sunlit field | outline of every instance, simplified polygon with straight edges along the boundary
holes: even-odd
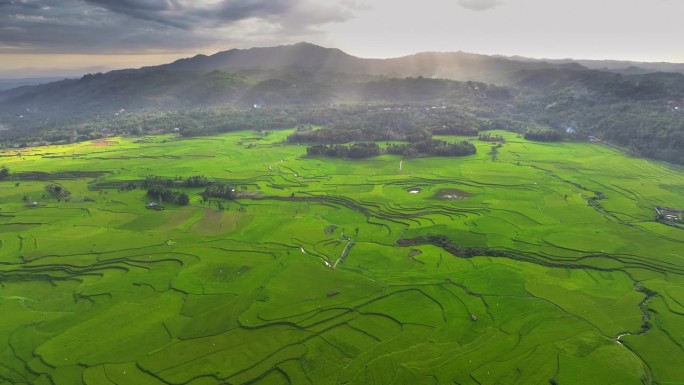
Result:
[[[291,129],[264,136],[249,132],[180,140],[172,136],[129,138],[4,151],[0,160],[12,172],[0,187],[0,384],[103,385],[341,384],[684,384],[684,229],[655,221],[654,206],[684,208],[684,169],[624,155],[618,150],[596,143],[534,143],[499,130],[507,141],[495,156],[490,154],[491,143],[474,140],[478,154],[459,158],[430,157],[406,159],[388,154],[362,161],[305,156],[307,147],[283,143]],[[174,188],[191,196],[188,206],[166,204],[161,211],[145,208],[153,200],[144,189],[124,189],[152,175],[174,180]],[[195,174],[236,187],[237,200],[202,199],[201,188],[183,187],[182,180]],[[71,192],[69,199],[54,200],[44,189],[54,182]]]

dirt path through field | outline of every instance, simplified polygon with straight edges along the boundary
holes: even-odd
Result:
[[[283,163],[284,161],[284,159],[281,159],[281,160],[273,164],[268,167],[270,171],[274,171],[273,168],[275,166],[278,164]]]

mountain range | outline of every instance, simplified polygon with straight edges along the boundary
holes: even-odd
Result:
[[[393,110],[393,107],[426,108],[440,106],[457,110],[475,124],[468,131],[497,128],[519,132],[552,130],[548,138],[563,138],[565,133],[573,133],[577,139],[599,135],[615,144],[628,147],[640,155],[684,164],[684,72],[680,64],[600,61],[542,60],[454,52],[448,53],[428,52],[392,59],[367,59],[355,57],[340,50],[301,43],[293,45],[225,51],[210,56],[200,55],[163,65],[99,73],[38,85],[28,85],[0,92],[0,141],[10,146],[88,138],[132,132],[141,134],[165,132],[179,126],[186,135],[200,135],[239,129],[271,129],[300,124],[331,125],[348,124],[349,118],[374,108]],[[446,127],[462,125],[451,117],[440,124]]]
[[[267,70],[287,71],[292,70],[302,70],[317,73],[341,73],[357,75],[376,75],[399,78],[420,76],[431,78],[439,78],[462,81],[478,81],[496,83],[506,81],[508,75],[523,69],[560,68],[585,69],[575,63],[553,63],[515,60],[499,57],[459,52],[425,52],[403,57],[388,59],[369,59],[352,56],[338,49],[326,48],[307,43],[299,43],[294,45],[263,48],[254,48],[243,50],[235,49],[218,53],[210,56],[198,55],[192,58],[179,60],[165,65],[143,68],[142,71],[159,70],[182,71],[205,71],[220,70],[224,71]]]
[[[457,52],[425,52],[392,59],[365,59],[350,55],[338,49],[330,49],[307,43],[299,43],[294,45],[245,49],[233,49],[210,55],[199,55],[167,64],[143,68],[143,70],[167,69],[172,70],[204,71],[221,70],[232,71],[250,69],[274,69],[295,68],[349,73],[378,74],[389,76],[414,76],[437,77],[455,80],[472,80],[489,81],[502,78],[497,69],[514,70],[521,67],[525,69],[547,67],[555,65],[567,65],[571,67],[618,72],[624,74],[641,74],[653,72],[673,72],[684,73],[684,63],[654,62],[643,62],[615,60],[553,59],[537,59],[520,56],[486,55]],[[0,79],[0,91],[25,85],[42,84],[67,78],[79,77],[74,70],[59,76],[52,76],[15,78],[8,76]],[[484,68],[477,68],[480,64],[485,64]],[[529,63],[538,63],[531,67]],[[497,72],[491,77],[493,71]]]
[[[210,55],[199,55],[162,65],[86,75],[78,79],[67,79],[40,85],[24,86],[0,92],[0,113],[19,113],[25,111],[57,111],[61,113],[109,110],[155,108],[167,109],[228,104],[245,105],[260,104],[304,104],[358,101],[378,97],[372,86],[393,79],[420,78],[479,82],[516,87],[583,83],[587,79],[594,81],[600,77],[602,83],[615,81],[618,68],[627,64],[640,64],[621,62],[596,62],[544,61],[513,57],[490,56],[460,52],[428,52],[392,59],[368,59],[355,57],[338,49],[326,48],[307,43],[264,48],[234,49]],[[683,75],[674,73],[660,76],[666,87],[673,83],[677,89]],[[625,66],[625,76],[647,71],[647,62],[641,67]],[[403,86],[404,101],[411,92],[409,88],[417,85]],[[609,66],[611,71],[596,71],[589,67]],[[666,68],[684,70],[684,65],[671,64]],[[662,98],[667,93],[672,93],[670,89],[663,89]],[[585,84],[590,88],[597,84]]]

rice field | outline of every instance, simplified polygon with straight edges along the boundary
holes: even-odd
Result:
[[[11,169],[11,177],[0,184],[0,384],[104,385],[341,384],[684,384],[684,230],[656,222],[654,206],[684,208],[684,169],[628,156],[595,143],[533,143],[506,132],[492,132],[507,138],[495,161],[487,154],[491,143],[474,141],[479,153],[470,157],[405,159],[389,154],[366,160],[306,158],[306,147],[282,142],[291,131],[283,130],[262,138],[249,132],[183,140],[164,135],[141,141],[131,137],[0,152],[0,163]],[[196,174],[236,186],[240,199],[203,201],[199,188],[174,187],[191,196],[189,206],[165,205],[164,211],[148,210],[145,189],[123,190],[124,183],[140,182],[150,175],[179,180]],[[56,182],[71,192],[69,201],[46,197],[45,185]]]

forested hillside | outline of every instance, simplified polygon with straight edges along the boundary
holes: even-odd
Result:
[[[402,138],[420,131],[436,134],[459,134],[476,135],[480,130],[503,129],[543,140],[600,140],[630,149],[634,154],[684,164],[684,75],[680,73],[643,73],[633,74],[591,70],[579,64],[535,62],[461,53],[425,53],[387,60],[356,58],[341,51],[302,43],[291,46],[226,51],[210,56],[198,56],[161,66],[97,74],[36,86],[28,86],[0,92],[0,139],[6,147],[61,141],[65,142],[113,135],[176,132],[185,137],[244,129],[269,130],[305,125],[322,126],[321,130],[299,131],[292,140],[325,144]]]

